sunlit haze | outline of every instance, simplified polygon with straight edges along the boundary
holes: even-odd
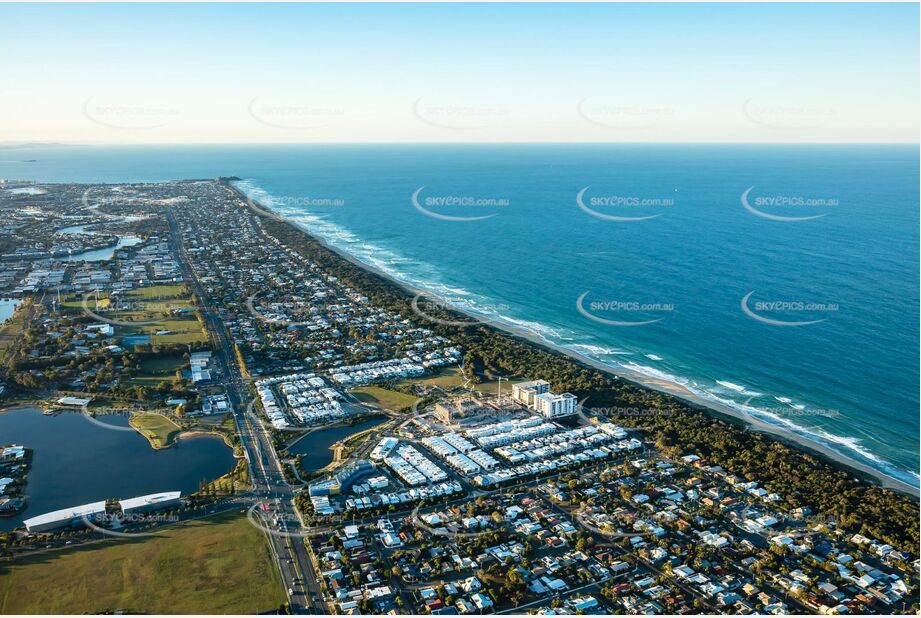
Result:
[[[0,67],[3,73],[0,142],[21,141],[144,143],[517,142],[917,142],[919,133],[918,4],[507,5],[6,5],[0,6]]]

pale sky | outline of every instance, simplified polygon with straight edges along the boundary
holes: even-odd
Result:
[[[919,8],[917,4],[407,4],[30,5],[0,3],[0,141],[154,143],[515,142],[919,142]]]

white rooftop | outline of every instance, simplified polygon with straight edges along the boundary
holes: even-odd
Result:
[[[152,494],[131,498],[119,501],[122,510],[154,505],[159,503],[180,499],[181,491],[171,491],[162,493]]]
[[[83,505],[71,507],[50,512],[27,519],[23,521],[24,525],[28,528],[64,521],[69,521],[77,518],[99,514],[105,511],[105,501],[100,501]]]

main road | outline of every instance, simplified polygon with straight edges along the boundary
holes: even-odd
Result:
[[[214,354],[211,361],[226,388],[236,427],[247,462],[257,498],[253,516],[260,519],[275,558],[292,613],[329,613],[321,592],[318,577],[305,544],[307,531],[303,526],[294,502],[297,487],[289,485],[267,429],[253,411],[253,397],[237,358],[226,327],[211,299],[198,279],[181,239],[174,212],[170,211],[167,216],[170,228],[171,243],[180,263],[184,278],[198,299],[201,314],[213,339]]]

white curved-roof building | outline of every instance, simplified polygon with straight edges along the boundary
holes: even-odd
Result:
[[[181,491],[167,492],[152,494],[122,500],[118,503],[123,513],[127,514],[155,510],[165,509],[180,505]]]
[[[84,519],[93,519],[106,512],[106,501],[100,501],[92,503],[71,507],[50,512],[26,519],[23,522],[28,532],[43,532],[82,523]]]

